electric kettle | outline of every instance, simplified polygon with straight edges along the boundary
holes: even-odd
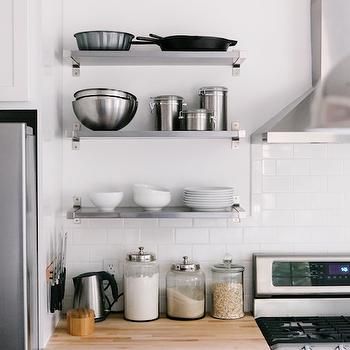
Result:
[[[73,301],[73,309],[82,308],[86,308],[94,310],[96,322],[104,320],[110,312],[113,305],[118,299],[120,295],[118,295],[118,287],[114,276],[104,271],[98,272],[90,272],[81,274],[73,278],[74,287],[75,289]],[[110,286],[113,298],[111,303],[105,292]],[[104,288],[103,282],[108,280],[108,285]]]

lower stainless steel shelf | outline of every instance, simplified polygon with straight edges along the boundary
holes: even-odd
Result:
[[[234,206],[226,211],[203,212],[193,211],[187,207],[167,207],[159,211],[146,211],[139,207],[122,207],[118,208],[113,211],[106,211],[100,210],[94,207],[77,207],[67,212],[67,218],[75,220],[76,223],[80,223],[80,219],[102,219],[125,218],[224,218],[231,219],[235,222],[240,222],[240,219],[245,218],[245,210],[239,206]]]

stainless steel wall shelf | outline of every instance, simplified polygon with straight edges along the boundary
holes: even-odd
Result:
[[[73,207],[73,209],[67,212],[67,219],[73,219],[75,223],[79,224],[81,219],[98,219],[133,218],[224,218],[231,219],[235,222],[239,223],[241,219],[245,217],[245,210],[238,205],[232,207],[230,210],[221,212],[199,212],[193,211],[189,208],[185,207],[167,207],[160,211],[145,211],[139,207],[120,207],[112,211],[101,211],[94,207]]]
[[[143,138],[148,139],[161,138],[168,139],[166,138],[181,139],[227,139],[232,141],[232,148],[238,148],[240,139],[246,136],[245,130],[239,130],[239,122],[232,122],[232,131],[141,131],[137,130],[125,131],[93,131],[86,128],[81,128],[81,124],[77,123],[73,124],[73,128],[70,136],[68,131],[66,137],[72,137],[72,149],[77,151],[80,147],[80,140],[98,140],[103,138],[107,139],[126,138]]]
[[[80,66],[158,66],[162,65],[187,66],[227,66],[233,68],[233,75],[239,75],[240,65],[246,60],[245,53],[239,50],[235,50],[226,52],[167,52],[155,49],[151,50],[135,49],[128,51],[71,51],[70,57],[72,62],[73,76],[80,76]]]

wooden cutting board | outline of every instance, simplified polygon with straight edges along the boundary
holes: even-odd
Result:
[[[208,316],[203,319],[194,321],[180,321],[170,320],[164,317],[152,322],[133,322],[125,321],[121,314],[112,314],[104,321],[96,324],[95,330],[93,335],[82,337],[76,337],[70,336],[67,332],[66,320],[61,320],[46,349],[53,350],[80,350],[84,349],[88,350],[135,349],[155,349],[159,350],[178,349],[199,349],[204,350],[208,349],[229,350],[268,350],[269,348],[264,338],[255,322],[253,317],[248,315],[241,319],[235,320],[218,320]]]

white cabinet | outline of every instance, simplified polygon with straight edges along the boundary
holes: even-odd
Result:
[[[0,41],[1,45],[0,66],[0,101],[26,101],[28,98],[28,43],[27,16],[27,0],[0,0]]]

